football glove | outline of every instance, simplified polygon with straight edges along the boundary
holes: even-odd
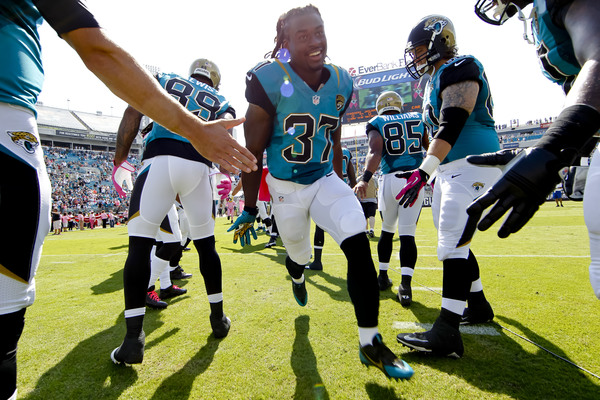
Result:
[[[403,208],[412,207],[416,201],[422,188],[426,185],[429,178],[429,176],[426,172],[419,168],[411,171],[395,174],[395,177],[407,179],[407,182],[403,189],[396,195],[396,200],[399,200],[399,204],[405,206]]]
[[[123,188],[124,182],[127,186],[128,190],[132,190],[133,186],[132,179],[132,174],[135,170],[134,166],[127,161],[125,161],[118,166],[114,165],[112,173],[112,181],[115,189],[121,198],[125,198],[127,194]]]
[[[504,172],[513,165],[508,164],[524,149],[504,149],[493,153],[486,153],[479,155],[472,155],[467,157],[466,160],[471,164],[479,166],[488,167],[493,167],[500,168]]]
[[[220,183],[216,186],[219,191],[217,192],[220,197],[221,200],[225,200],[228,196],[231,191],[232,187],[232,184],[230,179],[222,179]]]
[[[251,234],[257,241],[257,235],[254,229],[253,225],[256,218],[255,216],[244,210],[241,214],[227,231],[228,232],[235,230],[234,232],[233,243],[236,244],[239,238],[242,247],[251,244]]]
[[[470,242],[476,227],[481,230],[486,230],[504,214],[511,210],[498,232],[499,238],[505,238],[518,231],[527,223],[547,197],[560,181],[558,171],[565,166],[564,161],[557,155],[547,150],[534,147],[521,152],[518,157],[513,160],[516,161],[492,187],[467,208],[468,219],[462,236],[457,245],[459,247]],[[488,214],[478,223],[483,211],[493,205],[494,205]]]

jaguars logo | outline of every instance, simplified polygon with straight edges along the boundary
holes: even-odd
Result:
[[[428,31],[432,31],[435,35],[437,35],[441,34],[444,28],[447,24],[446,20],[434,17],[425,22],[424,29]]]
[[[20,131],[7,131],[7,133],[15,144],[23,148],[27,153],[32,154],[34,153],[39,145],[38,139],[32,134],[28,132]]]
[[[337,95],[336,96],[336,107],[337,111],[341,111],[343,109],[344,105],[346,102],[345,97],[339,94]]]
[[[477,192],[481,191],[485,185],[483,185],[485,184],[480,182],[476,182],[472,184],[473,189]]]

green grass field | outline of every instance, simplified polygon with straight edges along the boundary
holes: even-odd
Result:
[[[436,255],[436,235],[429,207],[423,210],[417,231],[418,259],[413,285],[413,306],[404,310],[394,296],[400,279],[396,239],[390,275],[394,282],[393,290],[381,294],[379,328],[388,346],[411,365],[416,373],[410,381],[390,381],[376,368],[367,369],[359,362],[357,325],[345,285],[346,265],[344,256],[331,237],[326,235],[323,258],[324,272],[307,271],[308,306],[299,308],[292,295],[290,279],[284,266],[285,248],[263,249],[268,238],[263,234],[247,249],[232,244],[225,218],[217,218],[216,239],[223,266],[225,310],[232,320],[230,335],[222,340],[213,339],[208,319],[209,308],[195,250],[183,254],[182,266],[194,275],[190,280],[175,282],[188,289],[187,295],[169,300],[169,307],[163,311],[147,310],[145,322],[146,348],[144,363],[133,367],[115,366],[108,356],[124,337],[122,270],[127,252],[126,227],[67,232],[59,236],[48,236],[37,276],[37,302],[27,311],[25,331],[19,344],[18,377],[19,399],[433,399],[600,399],[600,364],[600,302],[595,298],[588,281],[589,245],[581,203],[565,202],[564,209],[547,202],[523,231],[502,241],[495,236],[496,226],[487,232],[477,232],[471,249],[478,256],[485,292],[495,311],[497,324],[483,325],[480,333],[464,333],[465,356],[458,360],[423,356],[397,344],[397,333],[427,329],[437,316],[441,302],[442,270]],[[375,264],[377,237],[370,240]]]

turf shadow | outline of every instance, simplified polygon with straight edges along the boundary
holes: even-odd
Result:
[[[293,399],[301,399],[312,398],[322,400],[329,399],[329,395],[318,370],[316,357],[312,348],[308,335],[310,327],[310,317],[307,315],[300,315],[295,320],[295,336],[292,353],[290,359],[290,363],[296,377],[296,385]]]

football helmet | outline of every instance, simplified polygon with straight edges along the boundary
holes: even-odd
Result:
[[[403,106],[402,97],[401,99],[400,95],[393,91],[386,91],[381,93],[376,102],[376,108],[378,115],[382,115],[385,111],[396,111],[401,114]]]
[[[194,61],[191,65],[189,71],[189,76],[192,76],[196,74],[208,78],[212,83],[213,88],[218,90],[220,85],[221,75],[219,69],[215,63],[205,58],[201,58]]]
[[[453,24],[447,17],[440,15],[429,15],[421,20],[411,31],[409,35],[404,57],[407,71],[414,79],[418,79],[427,73],[431,73],[435,62],[443,58],[451,58],[455,56],[457,52],[455,30]],[[426,51],[418,56],[415,55],[415,48],[425,45]]]
[[[477,16],[485,22],[494,25],[501,25],[518,12],[519,8],[525,4],[517,5],[516,2],[504,0],[478,0],[475,6],[475,12]],[[522,1],[518,3],[528,3],[523,1]]]

